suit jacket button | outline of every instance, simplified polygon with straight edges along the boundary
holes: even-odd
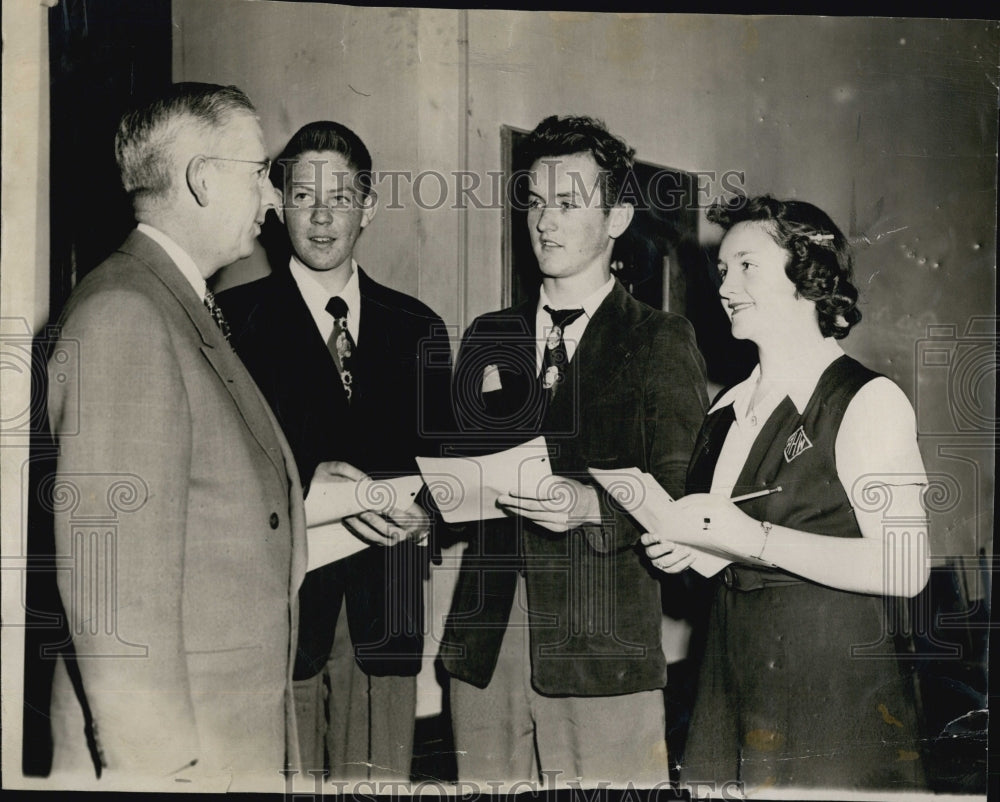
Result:
[[[279,517],[276,512],[272,512],[269,519],[269,524],[272,529],[277,529],[279,524]]]

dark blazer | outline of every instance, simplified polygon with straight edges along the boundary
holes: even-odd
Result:
[[[286,753],[297,766],[296,730],[290,690],[298,588],[305,570],[305,532],[301,488],[289,447],[261,394],[189,283],[158,244],[136,231],[116,252],[88,275],[73,292],[60,321],[60,342],[49,364],[49,416],[60,450],[51,494],[55,512],[55,542],[57,555],[93,554],[93,561],[78,559],[73,571],[59,571],[59,590],[68,617],[87,706],[78,704],[65,671],[57,670],[52,697],[53,773],[81,769],[99,754],[111,776],[151,775],[176,788],[171,774],[197,759],[199,770],[232,772],[236,788],[259,787],[285,765]],[[89,712],[91,744],[85,743],[85,718]]]
[[[465,334],[456,367],[453,395],[456,422],[470,451],[491,451],[544,433],[550,448],[553,472],[593,484],[585,469],[638,467],[653,474],[675,498],[682,494],[687,463],[706,407],[704,364],[689,323],[682,317],[652,309],[631,297],[618,282],[588,324],[556,398],[547,404],[536,375],[535,319],[537,298],[510,309],[477,318]],[[518,571],[523,567],[528,595],[533,686],[548,695],[613,695],[663,687],[667,676],[660,642],[661,608],[659,583],[646,563],[635,524],[601,492],[602,525],[588,525],[558,535],[519,518],[483,522],[468,542],[442,646],[442,657],[450,674],[484,688],[492,676],[514,597]],[[482,371],[491,364],[498,368],[501,388],[483,394]]]
[[[310,478],[321,461],[345,460],[372,475],[385,477],[416,473],[415,455],[437,455],[439,435],[449,429],[450,342],[441,318],[418,300],[379,284],[359,269],[361,307],[358,346],[353,359],[354,395],[349,405],[335,365],[285,262],[273,261],[270,276],[221,292],[217,298],[233,330],[232,343],[268,399],[288,438],[302,475]],[[358,665],[369,675],[414,675],[419,671],[422,651],[423,605],[422,586],[427,550],[405,543],[389,548],[373,547],[308,573],[300,592],[300,627],[295,679],[304,679],[319,673],[329,656],[341,603],[346,599],[348,623]]]

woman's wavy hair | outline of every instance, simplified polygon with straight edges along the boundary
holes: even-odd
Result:
[[[813,204],[794,200],[780,201],[768,195],[749,198],[738,198],[727,203],[715,203],[707,212],[707,218],[727,231],[737,224],[745,222],[758,223],[789,256],[784,272],[794,285],[798,295],[815,303],[820,331],[825,337],[844,338],[863,316],[857,306],[858,291],[853,282],[853,258],[846,237],[827,214]]]

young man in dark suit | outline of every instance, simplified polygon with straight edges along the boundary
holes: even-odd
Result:
[[[280,420],[301,470],[308,471],[323,460],[343,460],[376,477],[415,474],[415,455],[435,455],[435,440],[425,433],[445,430],[450,376],[450,344],[441,318],[419,301],[373,281],[352,258],[357,240],[376,214],[377,200],[371,185],[372,158],[360,137],[342,124],[324,121],[307,124],[293,136],[276,162],[276,180],[283,181],[285,226],[269,249],[272,275],[220,293],[219,300],[233,328],[233,343]],[[304,766],[339,779],[409,779],[415,717],[416,679],[422,659],[423,586],[429,518],[417,504],[404,520],[390,520],[370,512],[344,521],[349,530],[373,547],[308,572],[300,593],[299,643],[295,671],[300,740]]]
[[[547,438],[555,482],[541,489],[515,488],[498,500],[510,517],[483,522],[466,548],[442,648],[444,664],[453,677],[451,699],[460,780],[541,780],[547,785],[577,781],[652,784],[668,781],[663,694],[667,671],[661,647],[661,592],[638,543],[641,530],[591,481],[586,468],[638,468],[650,472],[675,497],[682,493],[687,462],[706,406],[704,366],[690,324],[682,317],[653,309],[633,299],[610,273],[614,241],[627,230],[635,209],[618,198],[634,152],[597,121],[584,117],[544,119],[525,142],[529,233],[543,278],[538,294],[523,304],[476,319],[465,334],[458,358],[453,392],[457,425],[469,447],[487,451],[542,434]]]

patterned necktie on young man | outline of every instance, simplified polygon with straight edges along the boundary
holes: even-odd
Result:
[[[351,367],[352,359],[356,346],[348,328],[347,316],[348,312],[348,307],[345,301],[339,296],[333,296],[326,306],[326,311],[334,318],[334,327],[327,344],[328,349],[332,355],[340,375],[347,399],[350,403],[353,391],[353,377]]]
[[[554,397],[558,386],[564,380],[569,361],[568,353],[564,340],[564,332],[566,328],[583,315],[585,310],[581,308],[572,309],[554,310],[545,304],[544,309],[551,317],[553,325],[547,336],[542,362],[542,368],[540,376],[543,388],[549,392],[550,398]]]

